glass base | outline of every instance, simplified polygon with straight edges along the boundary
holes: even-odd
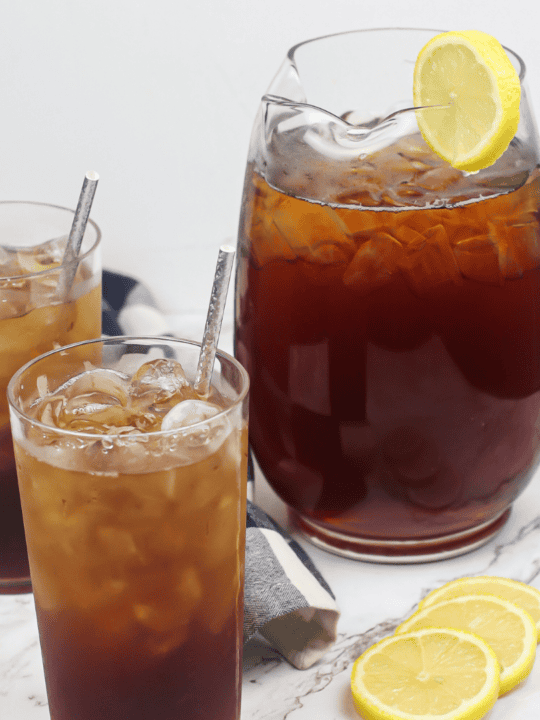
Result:
[[[21,537],[5,539],[0,536],[0,595],[30,593],[32,590],[25,540]]]
[[[0,595],[20,594],[31,593],[32,591],[31,579],[29,578],[0,578]]]
[[[510,507],[494,518],[483,524],[459,533],[416,540],[377,540],[339,533],[321,525],[291,509],[289,511],[291,521],[295,527],[306,539],[319,548],[335,554],[357,560],[381,563],[406,564],[411,563],[430,562],[450,558],[475,550],[491,540],[502,528],[508,519],[511,511]]]

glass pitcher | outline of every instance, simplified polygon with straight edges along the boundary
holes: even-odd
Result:
[[[293,521],[312,542],[340,555],[386,562],[411,562],[448,557],[475,548],[492,538],[508,518],[512,502],[528,484],[538,464],[540,399],[540,263],[538,138],[525,86],[522,90],[519,131],[497,163],[473,175],[456,170],[432,152],[419,133],[412,101],[413,71],[418,52],[437,31],[388,29],[352,32],[320,38],[293,46],[260,105],[250,145],[239,232],[235,339],[236,355],[251,375],[250,442],[265,478],[290,508]],[[515,53],[507,51],[523,85],[526,67]]]

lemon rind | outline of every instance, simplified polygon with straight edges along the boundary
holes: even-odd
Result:
[[[478,63],[483,66],[491,79],[491,84],[500,100],[491,127],[482,140],[468,153],[460,156],[459,160],[448,156],[440,145],[420,111],[416,113],[419,129],[424,139],[431,149],[457,169],[470,172],[477,171],[493,164],[506,150],[517,131],[520,117],[519,106],[521,89],[518,76],[512,64],[501,45],[495,38],[479,31],[452,31],[437,35],[426,44],[419,54],[415,66],[413,92],[414,103],[417,107],[423,104],[421,93],[420,71],[429,60],[434,50],[446,44],[449,38],[454,38],[472,52]]]
[[[516,588],[533,597],[538,601],[538,606],[540,611],[540,590],[524,582],[500,576],[467,576],[450,581],[428,593],[419,603],[418,610],[430,606],[442,600],[449,599],[467,594],[473,594],[492,595],[496,597],[501,597],[495,592],[465,592],[454,595],[450,594],[445,596],[445,592],[448,588],[464,586],[470,581],[475,582],[479,582],[484,581],[496,583],[504,587]],[[538,642],[540,642],[540,618],[536,622],[538,637]],[[502,599],[510,599],[505,597]]]

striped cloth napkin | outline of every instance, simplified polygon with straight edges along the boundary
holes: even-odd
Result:
[[[339,611],[332,591],[307,554],[278,524],[252,502],[254,477],[253,466],[250,458],[248,477],[248,498],[246,525],[246,554],[244,622],[244,643],[259,633],[297,669],[307,669],[317,662],[336,640]],[[143,284],[133,278],[108,271],[103,271],[103,308],[102,315],[104,335],[119,335],[123,334],[163,336],[171,333],[151,294]]]

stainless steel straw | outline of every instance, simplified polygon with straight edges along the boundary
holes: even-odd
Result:
[[[194,387],[197,393],[202,396],[208,396],[217,347],[222,324],[226,300],[235,254],[235,249],[227,244],[220,246],[207,317],[201,347]]]
[[[88,171],[85,176],[74,217],[62,263],[63,271],[59,281],[57,295],[63,299],[66,298],[71,288],[78,266],[76,260],[79,254],[98,182],[99,178],[99,174],[93,171]]]

